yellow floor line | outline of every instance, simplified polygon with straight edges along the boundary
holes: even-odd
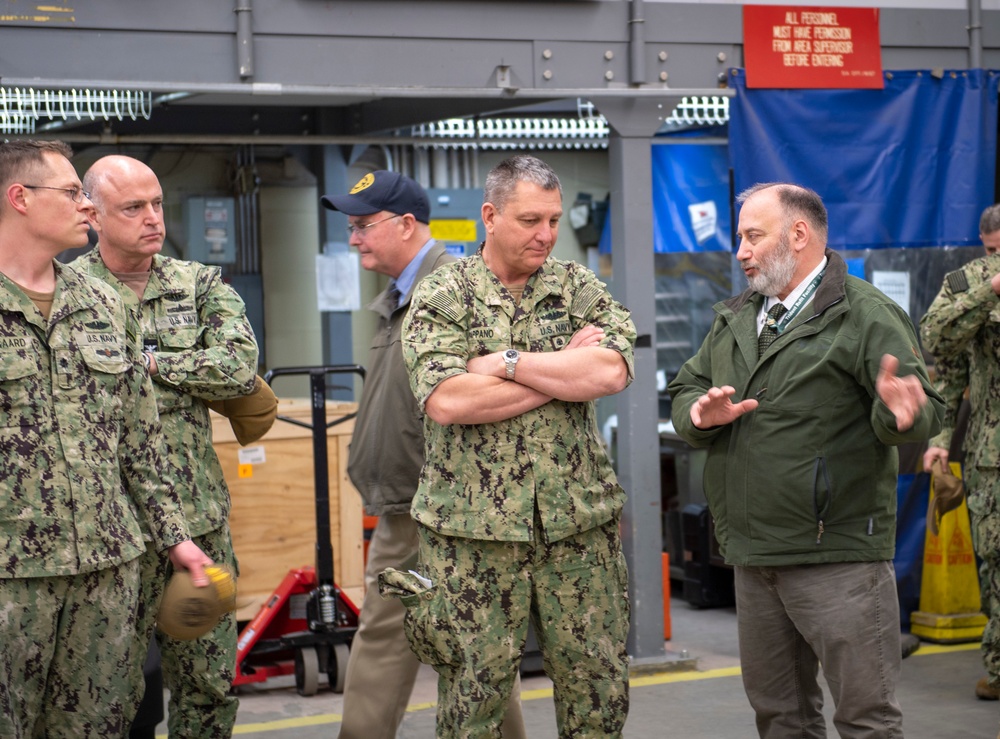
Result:
[[[637,677],[630,679],[630,687],[639,687],[669,683],[684,682],[718,678],[738,676],[742,673],[739,666],[734,667],[692,672],[677,672],[659,673]]]
[[[319,714],[319,715],[250,724],[237,725],[234,729],[234,735],[281,730],[340,723],[343,715],[337,714]]]
[[[694,681],[739,676],[742,669],[737,666],[703,671],[677,672],[659,673],[632,678],[629,683],[632,688],[671,683]],[[316,726],[341,723],[342,718],[341,714],[320,714],[312,716],[286,719],[249,724],[238,724],[234,730],[234,735],[286,730],[310,726]],[[964,651],[977,650],[981,647],[978,642],[955,644],[933,644],[923,643],[909,658]],[[552,697],[553,693],[551,688],[522,691],[522,702]],[[432,702],[410,704],[406,712],[416,712],[434,709],[437,705]],[[168,739],[166,734],[157,735],[157,739]]]
[[[920,647],[910,656],[922,656],[963,651],[980,650],[980,641],[955,644],[935,644],[921,643]]]

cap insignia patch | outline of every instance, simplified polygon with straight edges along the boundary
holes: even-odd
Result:
[[[365,175],[362,179],[357,182],[355,186],[351,189],[349,194],[355,194],[368,188],[374,183],[374,175],[371,173]]]

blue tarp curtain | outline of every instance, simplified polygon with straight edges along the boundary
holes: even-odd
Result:
[[[812,188],[823,197],[830,215],[830,245],[835,248],[865,248],[978,245],[978,220],[983,209],[994,202],[997,147],[998,72],[993,70],[955,70],[937,78],[926,71],[887,71],[884,90],[811,90],[747,89],[742,69],[730,71],[730,84],[737,92],[730,102],[729,147],[737,192],[760,181],[790,181]]]
[[[928,246],[978,246],[978,220],[983,209],[994,202],[997,150],[998,86],[1000,71],[982,69],[947,71],[939,78],[926,71],[886,71],[884,90],[815,90],[747,89],[742,69],[730,71],[730,84],[737,92],[730,102],[729,147],[695,143],[651,146],[654,252],[700,252],[730,249],[728,170],[732,166],[736,192],[760,181],[791,181],[813,188],[823,197],[830,214],[829,246],[843,249],[892,248]],[[598,245],[602,253],[610,253],[610,216]],[[714,204],[715,220],[701,208],[704,203]]]
[[[652,146],[652,186],[654,253],[713,251],[729,251],[731,246],[729,194],[728,153],[725,144],[665,144]]]
[[[725,143],[673,143],[669,144],[654,144],[651,148],[652,166],[653,243],[654,253],[728,251],[731,247],[729,180],[729,154]],[[598,244],[600,253],[611,253],[610,211]],[[696,134],[677,138],[696,139],[710,134]]]

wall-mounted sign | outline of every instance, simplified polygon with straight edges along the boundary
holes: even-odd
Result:
[[[466,241],[473,242],[477,241],[477,221],[464,219],[434,219],[429,223],[431,236],[437,241]]]
[[[879,26],[879,10],[875,8],[778,6],[743,5],[744,58],[747,88],[883,88]]]

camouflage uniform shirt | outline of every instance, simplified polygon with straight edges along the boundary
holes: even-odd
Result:
[[[967,383],[972,411],[964,446],[967,454],[967,465],[996,469],[1000,466],[1000,406],[995,401],[1000,395],[1000,300],[991,287],[991,278],[1000,271],[1000,254],[973,260],[960,269],[947,275],[939,293],[920,322],[921,336],[925,346],[935,357],[938,377],[935,384],[948,404],[942,433],[931,440],[931,445],[948,448],[964,390]]]
[[[619,516],[625,495],[613,472],[598,430],[594,403],[553,400],[538,408],[502,422],[474,425],[440,425],[425,417],[426,458],[411,513],[419,523],[445,535],[497,541],[535,541],[534,514],[536,505],[546,541],[553,542],[594,528]],[[591,271],[575,263],[549,259],[526,283],[519,306],[485,264],[481,253],[437,269],[417,286],[403,328],[403,350],[412,389],[421,409],[439,382],[465,371],[467,359],[511,348],[529,352],[557,351],[566,346],[575,332],[587,325],[600,326],[606,334],[600,345],[618,351],[626,361],[632,379],[635,328],[626,309],[615,301]]]
[[[158,461],[162,441],[151,385],[142,369],[123,303],[110,287],[55,262],[56,284],[50,317],[47,322],[31,300],[13,283],[0,274],[0,570],[0,577],[24,578],[70,575],[109,568],[136,558],[144,551],[143,528],[150,530],[160,549],[190,538],[176,494],[161,483]]]
[[[103,263],[96,248],[74,261],[74,266],[110,284],[122,297],[140,325],[143,349],[155,355],[158,373],[153,379],[157,406],[164,432],[166,460],[180,477],[185,514],[193,536],[199,536],[217,529],[227,523],[230,509],[230,494],[212,442],[212,426],[206,401],[224,400],[249,394],[254,389],[259,351],[240,296],[222,280],[219,268],[157,255],[153,259],[150,278],[140,302],[134,291],[114,276]]]

